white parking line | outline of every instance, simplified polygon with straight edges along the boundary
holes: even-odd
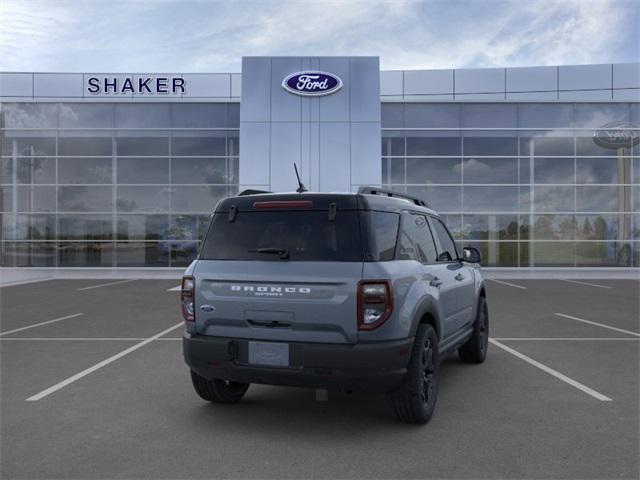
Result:
[[[611,289],[612,287],[610,286],[602,285],[586,282],[568,279],[559,279],[562,281],[578,284],[583,285],[594,287],[607,289]]]
[[[103,284],[96,285],[85,287],[79,288],[78,291],[82,291],[87,290],[98,288],[126,283],[135,281],[138,279],[127,279],[129,280],[125,280],[114,282]]]
[[[505,338],[494,338],[494,340],[501,341],[639,341],[640,338],[618,337],[507,337]]]
[[[570,385],[595,398],[601,401],[612,401],[612,399],[584,385],[537,361],[507,346],[492,338],[488,340],[494,345],[547,373]]]
[[[592,325],[597,326],[611,330],[636,336],[636,337],[640,337],[640,333],[635,332],[599,323],[573,316],[560,313],[555,313],[555,315],[566,318]]]
[[[167,290],[168,291],[181,291],[181,285],[177,285],[179,286],[173,287]]]
[[[54,319],[27,326],[7,331],[0,333],[0,336],[18,332],[40,326],[49,324],[76,317],[83,315],[85,313],[78,313]]]
[[[111,363],[137,350],[170,332],[185,325],[181,322],[122,351],[64,380],[30,397],[25,400],[28,401],[37,401],[53,393]]]
[[[523,286],[503,281],[490,278],[488,278],[486,279],[500,284],[501,284],[509,286],[520,289],[526,289],[528,288]]]

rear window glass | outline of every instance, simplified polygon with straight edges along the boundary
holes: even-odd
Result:
[[[338,211],[334,221],[329,221],[327,211],[263,211],[259,212],[238,212],[235,222],[230,222],[227,213],[214,214],[204,245],[201,258],[211,260],[251,260],[274,261],[362,261],[363,257],[358,215],[356,211]],[[281,251],[286,251],[288,258],[282,259]]]

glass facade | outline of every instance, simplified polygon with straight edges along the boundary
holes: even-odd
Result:
[[[218,200],[238,191],[239,104],[235,103],[4,103],[0,105],[0,168],[1,266],[40,267],[181,267],[187,265],[196,253],[210,214]]]
[[[121,103],[97,102],[93,103],[0,103],[0,164],[1,266],[33,267],[184,267],[195,256],[216,201],[239,190],[239,103]],[[419,196],[443,215],[459,244],[476,246],[482,252],[484,265],[507,267],[640,267],[640,144],[605,149],[593,140],[595,131],[614,121],[640,126],[640,103],[382,103],[382,186]]]
[[[594,132],[613,121],[640,126],[640,103],[502,103],[498,104],[482,103],[384,103],[382,107],[382,175],[384,187],[419,196],[443,216],[459,244],[475,246],[482,252],[484,265],[506,267],[627,267],[640,265],[640,146],[629,144],[619,148],[604,148],[594,141]]]

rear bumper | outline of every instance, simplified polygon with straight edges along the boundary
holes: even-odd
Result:
[[[414,339],[410,338],[398,341],[357,344],[349,344],[289,343],[289,367],[254,366],[248,363],[248,340],[219,337],[203,336],[185,333],[183,337],[183,350],[185,362],[196,373],[208,379],[221,379],[238,382],[311,387],[315,388],[386,392],[399,386],[406,373]]]

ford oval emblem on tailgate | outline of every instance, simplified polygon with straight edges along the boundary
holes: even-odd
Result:
[[[211,312],[215,311],[215,307],[214,306],[205,304],[200,307],[201,310],[207,312]]]

